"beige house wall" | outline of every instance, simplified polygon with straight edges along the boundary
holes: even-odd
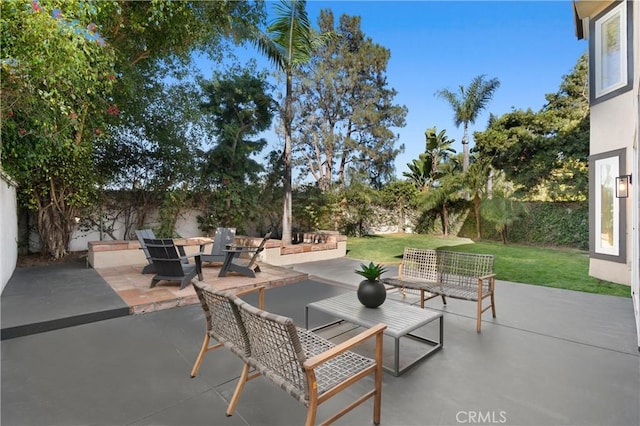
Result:
[[[632,90],[601,103],[591,106],[590,129],[590,154],[594,155],[619,149],[626,149],[626,158],[625,169],[627,174],[633,174],[633,185],[638,185],[638,178],[634,170],[634,164],[637,160],[634,147],[637,129],[637,90]],[[628,202],[623,203],[626,210],[627,223],[625,227],[627,262],[623,264],[600,259],[590,258],[589,275],[601,279],[622,284],[631,285],[631,273],[634,249],[634,231],[632,223],[634,204],[638,198],[631,196]]]
[[[590,114],[590,155],[595,155],[619,149],[626,149],[626,161],[624,166],[627,174],[633,174],[632,190],[631,195],[623,204],[626,214],[626,224],[625,228],[627,263],[618,263],[596,258],[590,258],[589,273],[593,277],[622,284],[631,285],[633,276],[634,264],[638,262],[638,185],[640,181],[638,174],[638,153],[637,148],[639,121],[638,96],[639,96],[640,58],[640,3],[635,3],[633,10],[633,89],[605,101],[591,105]],[[588,19],[598,14],[613,2],[607,1],[592,2],[578,1],[576,5],[579,17],[584,18],[585,28],[588,28]]]

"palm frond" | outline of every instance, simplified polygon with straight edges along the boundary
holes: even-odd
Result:
[[[293,68],[303,63],[307,62],[311,55],[312,36],[311,31],[311,25],[306,10],[306,1],[302,0],[295,0],[291,1],[283,0],[276,6],[277,15],[268,28],[268,33],[273,42],[281,48],[281,53],[284,55],[283,62],[288,68]]]

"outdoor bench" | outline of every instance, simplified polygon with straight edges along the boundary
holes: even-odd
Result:
[[[378,324],[339,344],[335,344],[310,331],[295,326],[293,319],[268,312],[244,302],[237,295],[259,290],[259,307],[264,305],[264,288],[260,287],[237,294],[216,290],[201,283],[193,283],[206,317],[206,332],[202,347],[190,376],[196,377],[205,353],[224,346],[241,359],[244,364],[239,380],[226,412],[227,416],[232,416],[245,384],[249,380],[262,376],[274,383],[307,408],[306,426],[315,424],[318,406],[356,382],[372,375],[374,379],[362,385],[370,389],[322,423],[329,424],[369,399],[373,399],[373,423],[379,425],[381,415],[382,359],[383,333],[387,325]],[[368,358],[351,351],[356,346],[370,340],[375,346],[375,358]],[[210,338],[214,338],[218,344],[209,345]]]
[[[494,297],[495,277],[493,270],[494,256],[490,255],[412,248],[405,248],[398,276],[381,280],[386,284],[401,288],[404,297],[406,289],[420,290],[420,305],[423,309],[425,301],[441,295],[444,305],[447,297],[477,302],[477,333],[481,332],[481,315],[491,307],[493,318],[496,317]],[[490,305],[483,308],[483,301],[486,297],[490,299]],[[431,295],[425,298],[426,293]]]

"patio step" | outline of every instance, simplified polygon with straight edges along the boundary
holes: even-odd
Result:
[[[130,315],[129,307],[117,308],[59,318],[13,326],[4,327],[4,323],[0,331],[0,340],[4,340],[31,335],[61,329],[91,323]]]
[[[1,325],[0,340],[9,339],[130,315],[130,308],[94,269],[88,268],[85,261],[70,262],[43,266],[17,268],[2,292],[0,300]]]

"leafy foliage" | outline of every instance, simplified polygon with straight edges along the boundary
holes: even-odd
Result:
[[[455,151],[450,145],[454,142],[448,138],[445,130],[438,132],[435,127],[425,130],[425,152],[420,155],[419,159],[409,165],[414,167],[411,176],[414,180],[414,183],[419,182],[422,186],[419,202],[424,211],[423,218],[428,224],[436,214],[440,217],[443,232],[445,236],[449,234],[449,218],[451,209],[457,209],[463,198],[462,187],[463,179],[459,156],[451,156]],[[418,228],[424,229],[424,225]]]
[[[588,238],[589,232],[588,209],[588,203],[584,202],[562,203],[536,202],[534,203],[526,203],[529,213],[518,219],[511,227],[509,233],[509,239],[514,242],[551,246],[572,247],[587,251],[589,245]]]
[[[476,144],[475,149],[481,158],[490,158],[493,167],[504,172],[508,179],[519,185],[516,195],[525,196],[531,199],[544,199],[560,201],[585,200],[587,195],[588,187],[589,113],[587,86],[587,58],[585,53],[578,61],[572,72],[564,77],[558,92],[546,95],[547,103],[539,112],[518,109],[499,117],[493,117],[486,131],[474,133]]]
[[[269,86],[264,75],[254,75],[251,69],[241,69],[235,68],[224,74],[217,73],[211,81],[202,81],[202,86],[205,99],[200,108],[211,117],[212,132],[217,144],[205,153],[199,187],[208,191],[207,196],[203,198],[202,203],[207,222],[221,226],[241,228],[247,222],[252,219],[257,208],[257,191],[249,191],[246,185],[255,185],[263,168],[253,157],[262,151],[267,142],[263,138],[255,140],[250,139],[270,127],[274,112],[274,101],[268,94]]]
[[[383,208],[390,213],[399,231],[404,232],[408,222],[410,223],[409,218],[413,218],[416,209],[418,205],[419,190],[409,181],[395,180],[380,189],[380,203]]]
[[[397,137],[391,129],[404,126],[407,109],[392,102],[397,92],[387,86],[386,70],[391,51],[375,43],[363,33],[360,27],[360,18],[342,15],[336,28],[333,15],[330,11],[324,10],[320,13],[319,26],[323,34],[334,34],[322,48],[314,49],[311,59],[296,72],[299,83],[294,87],[296,106],[300,111],[295,126],[294,143],[303,175],[309,175],[324,192],[335,183],[344,187],[347,173],[364,175],[371,185],[378,189],[393,178],[394,171],[393,159],[403,150],[403,146],[396,148]]]
[[[314,37],[306,10],[306,0],[297,0],[289,1],[283,0],[276,6],[277,16],[267,29],[267,33],[259,33],[255,35],[254,42],[262,53],[277,66],[280,71],[284,73],[286,81],[285,98],[280,110],[280,114],[284,129],[285,142],[282,156],[283,166],[283,204],[282,227],[282,242],[290,245],[292,238],[292,169],[293,165],[292,154],[292,124],[294,119],[293,98],[293,75],[295,70],[310,59],[312,50],[315,45],[323,43],[323,36]]]
[[[355,270],[355,273],[360,275],[369,281],[377,281],[380,277],[387,269],[380,264],[375,264],[371,261],[368,265],[363,263],[360,265],[360,269]]]
[[[91,164],[91,145],[103,136],[104,127],[109,118],[108,111],[112,86],[114,52],[104,42],[94,21],[98,18],[98,9],[87,4],[68,1],[58,1],[41,4],[37,0],[30,3],[9,0],[1,3],[1,21],[3,45],[1,62],[2,98],[2,151],[3,167],[18,183],[19,199],[22,205],[38,212],[38,228],[41,238],[41,251],[54,257],[65,255],[76,217],[81,208],[90,202],[94,188],[95,174]]]
[[[463,150],[463,171],[466,171],[469,165],[470,158],[468,134],[468,128],[469,124],[474,124],[479,114],[484,110],[491,99],[495,91],[499,88],[500,84],[499,80],[495,78],[486,81],[484,75],[479,75],[472,80],[468,87],[460,86],[458,91],[454,92],[447,89],[440,90],[435,94],[448,102],[454,111],[454,123],[458,128],[462,123],[463,127],[463,136],[462,140]]]
[[[107,141],[109,128],[135,110],[137,97],[150,81],[164,77],[163,71],[184,69],[195,48],[216,55],[223,51],[220,47],[224,37],[233,36],[238,40],[244,35],[231,29],[253,26],[262,15],[262,4],[246,2],[171,2],[159,1],[141,2],[52,0],[32,1],[7,0],[0,4],[3,47],[1,61],[2,155],[4,168],[19,184],[21,205],[38,211],[38,226],[42,252],[57,257],[64,256],[79,209],[91,203],[93,192],[97,186],[115,175],[122,159],[94,167],[92,160],[93,148]],[[106,164],[117,169],[105,169]]]
[[[520,202],[507,197],[503,195],[499,195],[492,198],[484,200],[481,204],[480,210],[481,214],[485,219],[494,224],[496,230],[499,234],[503,243],[507,245],[508,228],[521,216],[528,213],[528,210],[524,204]]]

